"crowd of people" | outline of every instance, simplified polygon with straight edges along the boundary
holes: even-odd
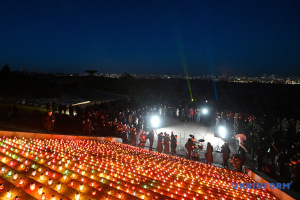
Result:
[[[235,137],[236,133],[245,135],[247,139],[243,142],[244,148],[237,142],[237,147],[236,154],[231,156],[231,152],[228,143],[224,144],[221,149],[223,157],[223,166],[227,168],[229,159],[238,172],[247,158],[246,153],[250,154],[251,159],[255,160],[258,170],[262,170],[271,175],[277,172],[281,177],[291,173],[295,183],[299,183],[300,124],[300,120],[281,118],[264,114],[256,115],[249,113],[241,113],[230,111],[211,111],[211,116],[215,116],[210,119],[203,114],[203,107],[194,109],[192,105],[181,103],[168,102],[160,103],[147,102],[138,104],[128,98],[126,101],[105,102],[88,106],[81,108],[77,106],[63,106],[59,104],[52,107],[57,112],[54,120],[57,126],[67,126],[70,130],[74,129],[81,130],[84,134],[91,135],[96,135],[106,133],[122,138],[124,143],[145,147],[146,142],[148,139],[150,144],[149,149],[153,151],[154,132],[151,131],[150,120],[151,116],[156,115],[163,117],[173,117],[188,122],[201,123],[205,125],[209,125],[213,124],[216,128],[221,125],[226,126],[231,137]],[[156,150],[168,154],[176,155],[177,136],[164,133],[158,133],[157,138],[158,142]],[[213,161],[212,153],[213,147],[208,143],[205,158],[210,165]],[[194,146],[192,142],[192,136],[185,146],[188,152],[187,156],[190,160]],[[263,163],[266,157],[270,159],[270,163]],[[53,127],[48,131],[52,131]]]
[[[240,145],[237,139],[237,150],[239,161],[235,163],[244,163],[247,157],[246,153],[250,154],[250,159],[256,162],[256,169],[261,170],[273,177],[277,176],[284,177],[291,176],[293,187],[299,188],[300,182],[300,120],[296,120],[292,118],[289,119],[285,117],[281,118],[273,116],[268,116],[264,114],[257,116],[252,114],[242,113],[222,112],[216,114],[215,126],[223,125],[232,130],[233,137],[238,134],[242,134],[245,135],[247,139]],[[265,162],[267,157],[269,161]],[[236,159],[232,159],[233,163]]]
[[[132,125],[136,128],[138,133],[142,129],[149,133],[150,129],[150,120],[151,116],[158,115],[164,118],[167,117],[171,117],[178,118],[179,120],[200,122],[201,112],[201,109],[194,109],[189,107],[184,104],[176,103],[178,104],[173,103],[157,104],[149,102],[137,105],[129,99],[126,101],[105,102],[84,107],[84,108],[77,106],[56,104],[55,101],[53,104],[47,103],[46,106],[47,110],[52,111],[56,111],[56,126],[64,126],[73,131],[74,129],[79,130],[86,134],[92,134],[111,133],[116,136],[121,136],[121,131],[126,133],[128,139],[129,134],[129,130]],[[204,117],[201,122],[204,123]]]

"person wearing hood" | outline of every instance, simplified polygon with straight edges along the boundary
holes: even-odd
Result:
[[[174,157],[176,154],[177,140],[177,135],[176,135],[172,137],[171,140],[171,152]]]
[[[139,134],[140,144],[139,146],[143,148],[145,147],[146,139],[146,133],[143,131]]]
[[[229,145],[226,141],[222,147],[221,146],[221,151],[223,158],[223,166],[224,168],[228,168],[228,161],[230,157],[231,149],[230,151]]]
[[[149,146],[149,150],[152,151],[153,144],[154,140],[154,132],[152,129],[152,132],[151,130],[147,136],[147,139],[149,139],[150,145]]]
[[[190,159],[191,158],[191,154],[193,150],[195,147],[194,139],[195,139],[193,135],[189,135],[190,137],[187,142],[185,146],[185,148],[186,148],[188,152],[187,157],[187,159]]]
[[[166,134],[164,142],[164,153],[168,155],[169,153],[170,144],[171,140],[170,142],[170,138],[169,134]]]
[[[212,146],[209,141],[207,144],[207,149],[205,154],[205,158],[207,162],[207,163],[211,165],[213,161],[213,154],[212,156],[213,148]]]
[[[159,133],[158,138],[157,146],[157,150],[160,154],[163,150],[163,133],[161,133],[163,132]]]

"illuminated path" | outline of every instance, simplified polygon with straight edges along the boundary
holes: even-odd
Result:
[[[17,196],[21,199],[27,200],[36,199],[46,199],[50,200],[69,199],[87,200],[92,199],[125,199],[157,199],[161,200],[170,199],[178,199],[182,200],[193,199],[199,200],[204,199],[276,199],[265,190],[244,189],[234,190],[230,184],[234,182],[255,183],[247,175],[208,165],[162,154],[115,142],[84,140],[49,140],[0,138],[0,199],[13,199]]]
[[[160,128],[156,129],[156,133],[162,132],[166,132],[170,135],[173,130],[174,134],[178,136],[178,145],[176,150],[178,154],[185,157],[188,151],[185,149],[185,145],[188,139],[190,134],[194,135],[196,140],[205,139],[205,141],[203,144],[203,150],[199,153],[201,158],[204,158],[204,154],[207,147],[207,142],[210,142],[213,147],[214,152],[213,153],[214,160],[213,161],[214,165],[222,166],[223,159],[221,156],[221,154],[216,152],[218,146],[218,151],[225,142],[220,138],[213,137],[215,131],[213,126],[205,126],[197,124],[194,122],[189,122],[185,123],[179,120],[172,118],[167,118],[163,120]],[[230,140],[229,142],[230,144],[231,154],[237,153],[236,152],[235,140]],[[155,138],[153,146],[156,150],[157,144],[157,136],[155,133]],[[146,145],[147,149],[149,146],[149,140],[147,140]],[[234,169],[231,165],[229,166]]]
[[[161,127],[157,129],[156,130],[157,133],[162,132],[166,132],[170,135],[173,130],[174,134],[178,136],[178,145],[184,147],[188,139],[190,134],[194,135],[197,140],[205,138],[204,146],[206,147],[207,142],[210,142],[214,147],[218,145],[218,144],[222,146],[224,142],[219,138],[214,137],[214,133],[215,131],[213,126],[208,126],[208,127],[201,125],[197,124],[194,122],[183,122],[177,119],[172,118],[168,117],[168,118],[162,120],[162,127]],[[154,143],[155,148],[157,143]]]

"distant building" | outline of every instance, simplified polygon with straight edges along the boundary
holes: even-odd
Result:
[[[275,79],[276,78],[275,74],[271,74],[269,77],[269,79]]]
[[[268,75],[267,74],[263,74],[263,79],[267,79],[268,77]]]
[[[90,76],[94,76],[94,74],[98,71],[96,70],[85,70],[85,73],[86,71],[89,75]]]

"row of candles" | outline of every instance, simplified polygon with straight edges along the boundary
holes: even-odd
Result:
[[[44,189],[49,187],[51,192],[56,194],[47,194],[51,199],[60,199],[55,196],[60,196],[71,199],[150,199],[252,199],[276,199],[272,195],[265,190],[244,189],[238,190],[233,190],[231,183],[241,182],[248,183],[254,181],[244,174],[235,172],[225,169],[215,167],[197,162],[189,161],[185,159],[166,155],[127,145],[114,142],[83,140],[49,140],[6,138],[0,138],[0,158],[3,165],[1,168],[2,175],[7,169],[7,181],[11,177],[12,181],[18,179],[18,174],[26,175],[31,180],[29,194],[34,192],[42,198],[40,199],[46,199]],[[36,183],[41,185],[36,192]],[[25,178],[19,178],[19,185],[23,180]]]

